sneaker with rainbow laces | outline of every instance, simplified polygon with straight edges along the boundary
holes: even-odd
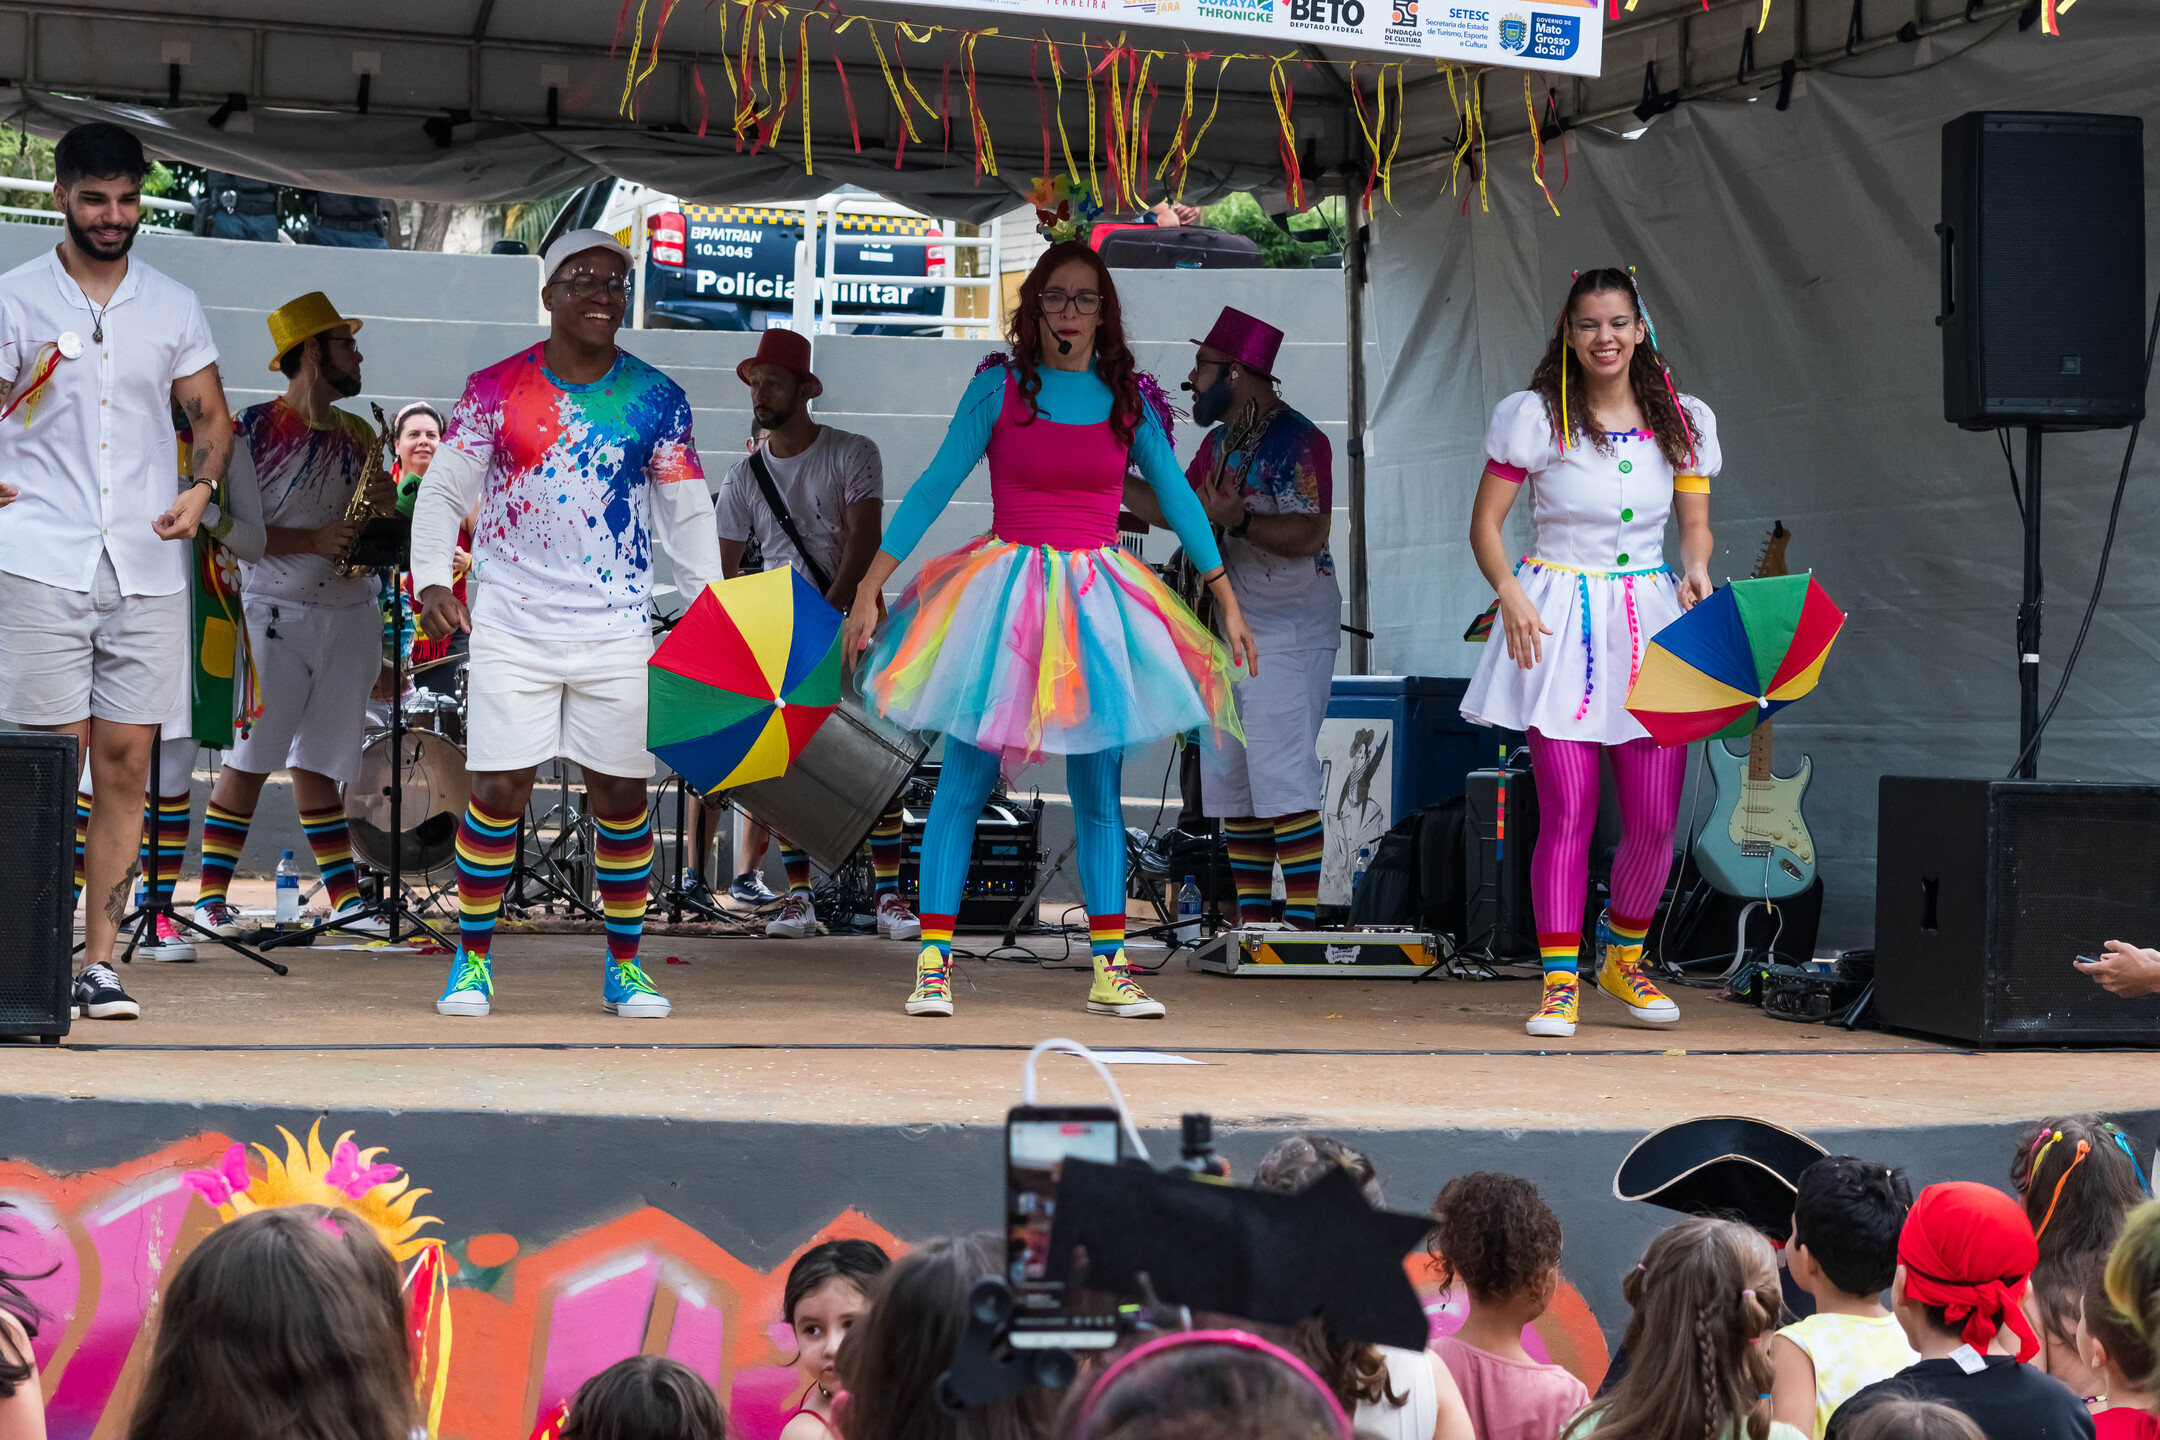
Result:
[[[934,945],[924,945],[918,959],[917,984],[904,1006],[906,1014],[913,1016],[950,1017],[954,1012],[950,980],[950,959]]]
[[[1579,984],[1577,975],[1569,971],[1553,971],[1545,974],[1540,1007],[1525,1024],[1526,1035],[1543,1038],[1565,1038],[1573,1036],[1577,1027]]]
[[[1124,950],[1120,948],[1113,957],[1096,956],[1093,962],[1094,980],[1087,997],[1086,1008],[1089,1013],[1127,1018],[1162,1018],[1167,1012],[1163,1003],[1150,997],[1132,978]]]
[[[1608,918],[1601,918],[1597,936],[1599,961],[1596,979],[1598,989],[1627,1008],[1634,1019],[1643,1023],[1660,1025],[1674,1023],[1680,1015],[1676,1003],[1660,991],[1642,972],[1642,941],[1622,939],[1611,931]]]

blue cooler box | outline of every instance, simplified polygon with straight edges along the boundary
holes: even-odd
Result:
[[[1379,837],[1397,821],[1421,808],[1463,793],[1467,772],[1494,764],[1505,732],[1468,723],[1459,712],[1468,679],[1420,676],[1335,676],[1330,699],[1319,742],[1323,773],[1324,850],[1320,899],[1325,905],[1348,905],[1351,879],[1360,847],[1377,847]]]

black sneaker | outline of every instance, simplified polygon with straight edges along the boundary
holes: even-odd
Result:
[[[735,877],[730,887],[730,895],[737,902],[744,905],[761,906],[775,903],[781,898],[768,888],[760,871],[751,870]]]
[[[92,1019],[139,1019],[140,1007],[122,988],[115,973],[108,964],[98,963],[87,967],[74,978],[72,1001],[78,1015]]]

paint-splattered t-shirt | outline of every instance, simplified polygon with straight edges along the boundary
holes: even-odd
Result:
[[[230,478],[234,485],[252,483],[260,493],[263,521],[269,527],[314,530],[340,520],[363,473],[367,448],[376,436],[371,424],[351,412],[333,409],[325,426],[315,427],[280,398],[245,408],[235,420],[239,438]],[[333,608],[351,608],[375,603],[380,585],[371,572],[343,579],[334,575],[330,558],[311,552],[273,554],[243,568],[243,591],[249,595]]]
[[[676,383],[624,350],[609,373],[594,384],[567,384],[547,370],[541,344],[472,375],[447,427],[443,444],[472,458],[485,476],[473,541],[476,623],[539,639],[626,637],[648,632],[652,548],[647,485],[703,484],[687,396]]]

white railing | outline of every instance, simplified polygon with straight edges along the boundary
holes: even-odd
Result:
[[[1001,221],[992,221],[988,235],[963,237],[948,233],[917,235],[885,234],[840,236],[840,218],[845,210],[876,204],[876,200],[837,196],[814,201],[806,208],[806,239],[823,229],[824,263],[808,307],[798,301],[798,323],[806,319],[818,334],[832,334],[837,324],[941,325],[949,338],[963,338],[970,330],[992,335],[997,326]],[[837,270],[837,249],[843,239],[850,244],[872,243],[888,247],[969,249],[987,253],[987,276],[900,276]],[[907,312],[834,315],[833,308],[840,285],[866,282],[904,287],[940,288],[945,292],[939,317]],[[954,295],[962,289],[993,292],[983,317],[955,317]],[[935,221],[941,231],[950,232],[956,225],[950,220]]]
[[[0,190],[50,195],[53,189],[53,182],[0,175]],[[167,200],[159,197],[143,196],[140,202],[143,208],[167,213],[191,216],[196,212],[193,203]],[[57,212],[34,210],[17,207],[0,207],[0,213],[12,216],[50,219],[56,223],[59,219]]]

